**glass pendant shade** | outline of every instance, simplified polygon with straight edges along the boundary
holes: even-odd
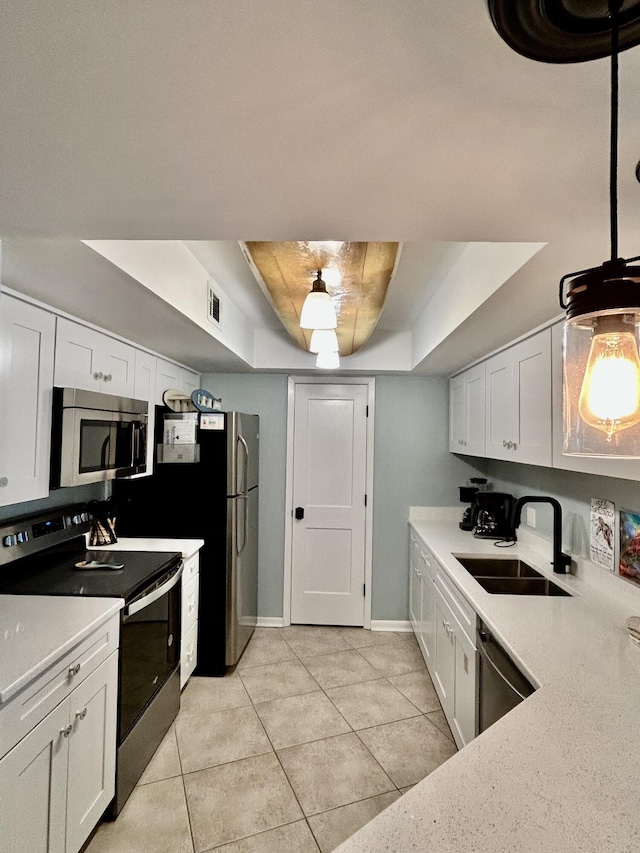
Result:
[[[563,451],[566,455],[633,457],[640,457],[640,364],[639,347],[640,309],[621,308],[583,314],[566,320],[564,330],[563,414],[564,418],[564,442]]]
[[[334,329],[315,329],[312,333],[309,348],[310,353],[331,352],[339,352],[339,346],[337,336]]]
[[[300,317],[300,327],[304,329],[335,329],[337,325],[337,317],[335,309],[326,288],[325,282],[321,279],[321,271],[318,271],[317,276],[312,289],[306,297],[302,309]]]
[[[330,352],[324,351],[319,353],[318,354],[316,360],[316,367],[327,369],[334,369],[340,366],[339,352]]]

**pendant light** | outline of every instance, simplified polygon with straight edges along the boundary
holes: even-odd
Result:
[[[321,270],[318,270],[316,279],[311,290],[306,297],[302,309],[300,319],[300,327],[304,329],[335,329],[337,325],[337,317],[336,312],[326,288],[326,285],[321,276]]]
[[[326,351],[318,353],[316,360],[316,367],[327,369],[337,369],[340,365],[339,352],[337,351],[332,352]]]
[[[563,453],[567,455],[594,456],[640,457],[640,429],[634,429],[640,422],[640,362],[639,351],[640,307],[640,266],[630,265],[640,260],[640,256],[627,259],[618,257],[617,182],[619,15],[622,0],[610,0],[609,9],[611,32],[611,116],[610,195],[611,257],[600,266],[567,274],[560,281],[560,305],[566,312],[563,353],[563,416],[564,434]]]
[[[309,352],[317,354],[321,352],[339,352],[339,346],[337,336],[334,329],[315,329],[312,333],[309,348]]]

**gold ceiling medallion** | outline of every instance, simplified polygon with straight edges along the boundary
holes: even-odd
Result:
[[[337,314],[337,335],[340,356],[347,356],[359,350],[368,339],[379,319],[398,256],[400,244],[396,242],[377,242],[301,241],[280,242],[252,241],[243,243],[250,264],[256,277],[265,290],[275,310],[291,338],[306,352],[310,349],[312,331],[299,326],[304,301],[320,271]]]

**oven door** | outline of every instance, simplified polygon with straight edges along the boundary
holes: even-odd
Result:
[[[120,658],[121,673],[120,680],[120,711],[118,741],[122,742],[166,681],[179,665],[180,651],[181,578],[184,564],[180,561],[148,589],[126,604],[122,615]]]

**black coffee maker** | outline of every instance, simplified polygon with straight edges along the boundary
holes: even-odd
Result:
[[[514,500],[512,494],[496,492],[483,492],[476,493],[475,500],[477,507],[476,522],[473,533],[474,537],[494,539],[508,539],[513,537],[512,515]]]
[[[476,496],[478,492],[486,489],[487,478],[470,478],[469,482],[471,485],[459,486],[460,500],[463,502],[470,502],[470,504],[464,511],[462,519],[459,523],[460,530],[473,531],[476,526],[477,521],[478,507],[476,501]]]

